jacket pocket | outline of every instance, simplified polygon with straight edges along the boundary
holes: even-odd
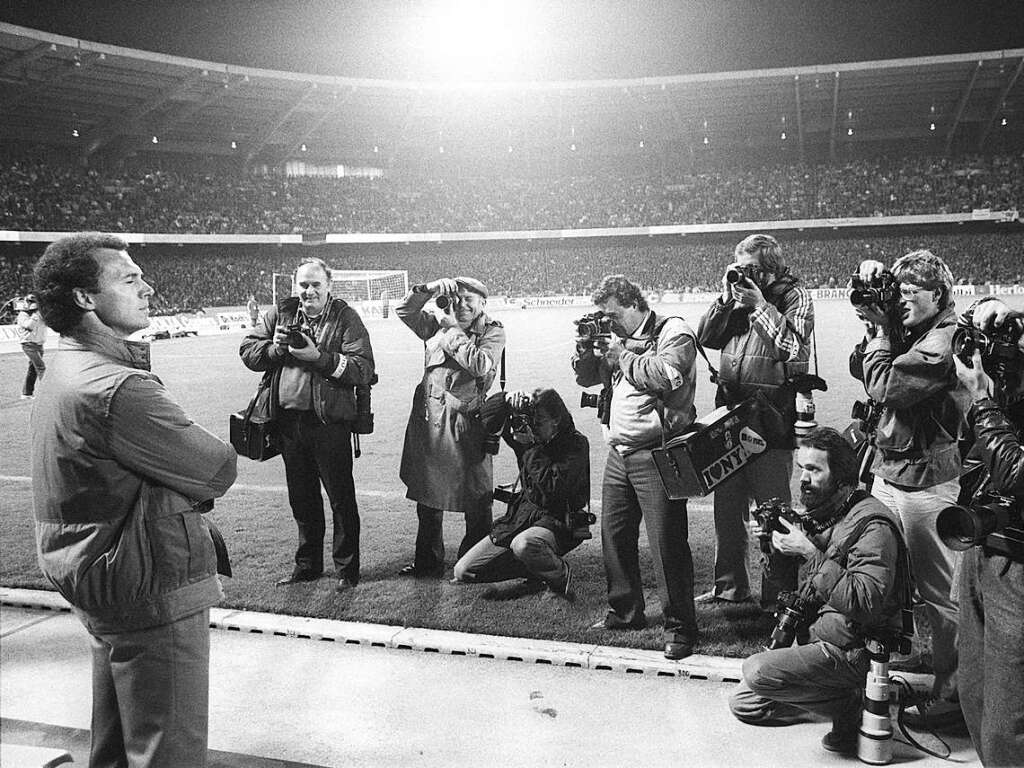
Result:
[[[155,576],[155,585],[158,591],[166,592],[213,574],[216,570],[216,553],[205,521],[200,513],[192,511],[192,503],[183,496],[154,487],[151,491],[151,503],[145,522]]]
[[[356,412],[354,393],[353,387],[349,385],[337,385],[324,380],[319,381],[321,412],[323,420],[328,423],[336,423],[355,420]]]

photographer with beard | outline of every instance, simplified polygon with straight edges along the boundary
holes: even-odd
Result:
[[[971,547],[964,552],[960,575],[959,612],[960,703],[974,745],[984,766],[1024,766],[1024,557],[1014,558],[985,544]],[[981,350],[975,349],[968,365],[957,356],[953,357],[959,379],[972,398],[967,418],[976,441],[968,457],[979,459],[990,476],[981,490],[1015,498],[1016,505],[1024,503],[1024,386],[1020,372],[1024,365],[1024,333],[1018,336],[1012,374],[1006,381],[994,381],[984,368]],[[983,298],[964,314],[963,321],[988,334],[1016,326],[1014,333],[1019,333],[1024,313],[1012,311],[999,299]],[[1017,505],[1018,526],[1021,512]]]
[[[875,477],[870,492],[898,514],[910,554],[914,574],[932,632],[932,661],[935,678],[931,697],[906,710],[905,722],[912,727],[953,728],[964,725],[957,694],[957,602],[951,593],[957,554],[943,545],[935,529],[938,512],[958,501],[961,460],[958,444],[964,409],[957,387],[951,344],[956,321],[952,297],[953,277],[946,263],[928,251],[919,249],[896,260],[891,269],[893,296],[883,302],[886,306],[868,303],[857,307],[857,313],[867,327],[865,339],[852,351],[850,372],[864,383],[865,393],[883,408],[875,434],[876,453],[871,469]],[[886,272],[882,262],[867,260],[860,265],[859,278],[866,282],[876,281]]]
[[[787,532],[772,531],[771,546],[785,556],[803,558],[800,595],[806,599],[803,618],[809,632],[810,643],[760,652],[743,661],[743,681],[730,699],[730,709],[739,720],[753,725],[786,725],[801,721],[808,712],[832,718],[832,729],[821,741],[826,750],[854,754],[861,717],[861,696],[870,662],[864,640],[893,637],[902,630],[901,593],[909,591],[899,568],[901,544],[896,516],[881,502],[858,488],[858,460],[854,448],[833,428],[818,427],[799,440],[797,459],[804,513],[801,526],[779,518]]]
[[[721,350],[716,406],[735,405],[761,390],[783,415],[790,429],[796,421],[795,390],[785,383],[795,374],[807,374],[814,320],[812,296],[786,268],[778,242],[770,235],[756,234],[743,239],[735,248],[734,259],[722,279],[722,295],[710,306],[698,325],[698,340],[707,348]],[[792,438],[770,443],[760,460],[742,468],[714,491],[715,548],[714,589],[695,598],[698,603],[726,602],[734,603],[752,600],[747,571],[747,522],[751,500],[758,504],[775,497],[789,504],[794,444]],[[780,590],[793,589],[796,583],[796,563],[777,552],[770,557],[761,584],[761,607],[771,609]]]
[[[483,583],[523,578],[541,588],[547,586],[546,598],[574,599],[572,571],[563,556],[583,540],[575,535],[573,515],[588,507],[590,495],[589,441],[575,427],[573,419],[560,395],[554,389],[538,389],[531,395],[521,391],[493,394],[484,404],[480,417],[491,432],[500,432],[515,452],[520,472],[516,486],[522,487],[508,503],[507,513],[494,522],[489,535],[480,540],[461,557],[454,567],[454,582]]]

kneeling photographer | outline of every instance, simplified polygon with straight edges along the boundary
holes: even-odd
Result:
[[[483,583],[522,578],[547,587],[547,596],[574,600],[571,568],[562,557],[590,535],[587,507],[590,494],[589,444],[587,438],[576,430],[572,417],[558,393],[552,389],[537,389],[532,395],[519,391],[493,394],[484,404],[481,417],[491,432],[499,432],[516,453],[520,474],[512,489],[499,488],[494,497],[509,504],[506,514],[494,522],[490,533],[465,553],[454,566],[454,581]]]
[[[962,315],[954,342],[956,374],[972,398],[967,417],[976,439],[967,461],[977,460],[984,477],[977,487],[966,488],[972,501],[970,508],[952,507],[939,515],[938,526],[944,541],[958,549],[966,549],[960,574],[959,648],[961,676],[960,701],[970,734],[983,766],[1024,765],[1024,545],[1024,382],[1024,314],[1011,310],[999,300],[985,298]]]
[[[909,566],[894,514],[880,501],[858,489],[858,460],[854,449],[834,428],[818,427],[799,440],[797,459],[804,513],[796,513],[780,504],[782,514],[769,515],[772,547],[784,555],[803,557],[799,593],[780,593],[780,624],[773,636],[771,649],[745,659],[742,683],[730,699],[731,712],[741,721],[756,725],[785,725],[798,722],[809,712],[831,717],[833,726],[822,742],[826,750],[854,754],[861,714],[861,696],[870,662],[864,642],[870,638],[891,642],[904,631],[904,605],[911,593]],[[804,644],[791,645],[794,636],[805,636]]]

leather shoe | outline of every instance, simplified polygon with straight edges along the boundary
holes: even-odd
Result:
[[[668,659],[673,660],[677,660],[685,658],[693,654],[694,650],[694,641],[666,641],[664,648],[664,656]]]
[[[322,572],[304,569],[295,569],[290,575],[281,579],[276,582],[277,587],[297,583],[315,581],[320,578]]]
[[[741,600],[734,600],[718,595],[712,590],[694,597],[694,604],[741,604],[753,602],[753,598],[749,595]]]
[[[418,567],[413,564],[405,566],[398,571],[399,576],[422,578],[440,578],[443,574],[443,568],[437,569],[426,569]]]
[[[828,751],[846,755],[851,755],[856,754],[858,745],[858,730],[846,731],[838,731],[834,728],[822,738],[822,747]]]
[[[590,630],[607,630],[614,631],[637,630],[646,628],[646,621],[637,624],[619,623],[609,623],[606,617],[596,622],[589,627]]]
[[[339,593],[353,589],[358,586],[358,581],[345,577],[343,577],[338,580],[335,591]]]

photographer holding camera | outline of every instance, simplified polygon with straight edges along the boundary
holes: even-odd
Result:
[[[547,586],[547,595],[573,601],[572,571],[563,556],[582,541],[573,531],[587,526],[577,526],[574,517],[584,513],[590,498],[589,442],[575,427],[572,417],[558,393],[552,389],[537,389],[531,396],[525,392],[494,393],[483,405],[481,417],[491,432],[501,431],[505,440],[515,451],[520,472],[516,485],[522,488],[508,499],[508,512],[494,522],[489,535],[478,542],[459,559],[454,569],[454,581],[477,583],[502,581],[521,577]]]
[[[1014,528],[986,525],[1007,538],[1009,547],[983,538],[964,552],[960,577],[959,608],[960,702],[970,734],[983,766],[1024,766],[1024,526],[1021,521],[1024,507],[1024,387],[1021,376],[1024,371],[1024,313],[1012,311],[999,299],[983,298],[964,314],[963,323],[990,337],[1003,335],[1008,346],[1016,336],[1012,359],[994,360],[994,348],[974,346],[966,364],[960,355],[953,357],[958,377],[972,398],[967,418],[976,440],[968,457],[980,460],[989,477],[981,490],[1009,497]],[[991,375],[985,370],[1001,365],[1005,366]]]
[[[800,526],[790,521],[788,514],[779,518],[780,528],[771,533],[772,548],[789,557],[804,559],[798,600],[786,600],[792,593],[782,593],[779,603],[796,607],[779,615],[798,613],[796,635],[804,630],[810,642],[793,646],[791,633],[773,649],[756,654],[743,661],[743,680],[730,699],[730,709],[739,720],[753,725],[783,725],[799,722],[808,711],[831,718],[833,728],[821,741],[826,750],[854,754],[861,717],[861,696],[870,662],[865,642],[868,638],[892,641],[904,631],[902,594],[908,598],[912,590],[906,555],[901,556],[902,545],[896,516],[882,503],[858,488],[858,460],[854,448],[834,429],[820,426],[798,440],[797,459],[803,511]]]
[[[322,575],[325,525],[321,483],[329,496],[333,520],[333,559],[338,579],[336,590],[341,592],[358,586],[360,567],[359,545],[360,525],[353,475],[352,429],[357,420],[356,388],[370,385],[375,380],[373,354],[368,333],[358,313],[344,301],[330,296],[331,269],[322,260],[314,257],[303,259],[293,278],[300,294],[270,308],[240,344],[241,359],[249,369],[270,375],[270,416],[275,425],[285,466],[289,502],[299,531],[293,572],[276,583],[282,585],[316,580]]]
[[[418,525],[413,563],[402,568],[399,575],[436,578],[443,574],[445,551],[442,527],[444,510],[464,513],[466,530],[458,551],[459,558],[491,531],[492,457],[486,446],[487,433],[478,415],[497,373],[505,344],[505,328],[485,313],[488,291],[484,284],[475,278],[459,276],[415,285],[395,308],[397,316],[424,342],[424,374],[415,391],[402,453],[400,476],[407,487],[407,497],[417,502]],[[439,317],[423,309],[432,298],[442,312]]]
[[[45,364],[43,360],[43,346],[47,333],[47,326],[40,312],[34,295],[30,294],[22,299],[15,301],[17,331],[22,351],[30,359],[22,390],[21,399],[33,399],[37,380],[41,380],[45,372]]]
[[[638,286],[619,274],[604,277],[591,299],[610,322],[611,337],[579,337],[571,363],[580,386],[611,385],[612,393],[606,437],[610,447],[604,472],[601,523],[603,554],[608,586],[609,613],[593,627],[614,630],[643,628],[647,623],[638,552],[639,525],[642,517],[646,527],[664,619],[664,656],[676,660],[691,655],[698,636],[693,599],[693,562],[689,545],[686,499],[669,500],[652,457],[652,449],[683,432],[695,419],[694,397],[696,348],[692,329],[679,317],[662,317],[650,310]]]
[[[957,502],[961,461],[958,445],[964,409],[955,392],[958,386],[950,348],[956,320],[952,297],[953,277],[946,263],[927,250],[911,252],[895,261],[886,280],[884,264],[871,260],[861,262],[857,277],[865,284],[894,283],[892,297],[879,304],[858,304],[856,311],[868,329],[864,340],[854,349],[850,361],[850,372],[864,383],[865,392],[883,408],[876,429],[871,493],[900,516],[917,584],[932,631],[932,660],[935,677],[932,697],[905,712],[908,726],[939,728],[963,726],[957,691],[957,603],[951,592],[957,555],[943,545],[935,529],[938,511]],[[899,318],[899,327],[893,326],[893,318]]]
[[[722,294],[699,321],[698,338],[704,347],[721,350],[716,406],[735,405],[761,390],[792,428],[796,420],[795,389],[787,383],[794,375],[807,374],[815,312],[810,294],[786,268],[778,242],[770,235],[756,234],[743,239],[735,248],[733,264],[728,267],[722,281]],[[698,597],[697,602],[744,602],[752,599],[746,566],[748,533],[746,525],[751,501],[759,504],[773,497],[790,504],[794,443],[791,435],[782,441],[770,442],[763,456],[722,483],[713,494],[716,545],[713,590]],[[793,589],[796,583],[796,562],[776,552],[769,558],[761,584],[760,606],[770,610],[780,589]]]

